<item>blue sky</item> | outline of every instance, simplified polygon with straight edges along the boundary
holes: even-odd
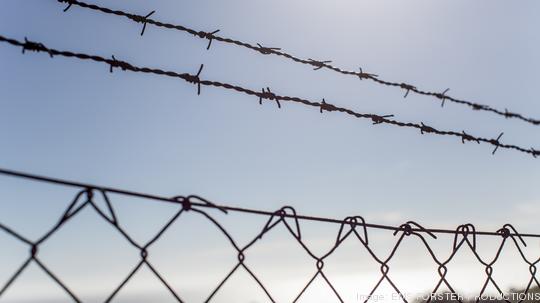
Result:
[[[463,144],[457,139],[423,135],[413,130],[377,125],[335,113],[320,114],[316,109],[286,103],[281,110],[269,101],[260,106],[257,99],[205,86],[198,97],[194,86],[174,79],[116,71],[110,75],[107,66],[63,58],[48,59],[46,54],[21,55],[20,50],[1,44],[0,77],[0,163],[1,167],[170,196],[194,193],[220,203],[273,211],[285,204],[294,206],[299,213],[339,218],[358,213],[368,221],[396,225],[412,219],[431,227],[451,228],[470,221],[482,230],[494,230],[510,221],[522,232],[537,232],[540,209],[540,162],[529,156],[503,149],[492,156],[488,145]],[[493,1],[295,1],[103,1],[91,2],[142,14],[155,10],[153,18],[207,31],[221,29],[220,35],[279,48],[302,57],[333,61],[335,65],[349,69],[361,68],[389,80],[409,82],[423,89],[441,91],[450,88],[451,95],[540,118],[540,107],[536,93],[540,64],[537,34],[539,3],[532,1],[511,2]],[[447,103],[444,108],[430,98],[412,95],[403,100],[403,91],[323,70],[318,71],[271,56],[265,56],[240,48],[215,42],[207,52],[206,42],[183,33],[148,26],[144,36],[140,37],[141,26],[127,20],[72,7],[66,14],[56,1],[7,1],[1,2],[0,19],[1,34],[22,40],[25,36],[55,48],[115,57],[141,65],[194,73],[202,62],[206,66],[201,76],[257,89],[268,86],[277,93],[327,101],[363,112],[395,115],[396,120],[422,122],[444,129],[463,130],[483,137],[495,137],[504,130],[504,142],[538,147],[538,127]],[[73,193],[1,178],[0,221],[35,238],[55,221]],[[121,209],[135,232],[144,234],[147,225],[156,227],[169,210],[127,204]],[[91,218],[76,227],[94,235]],[[247,219],[238,228],[240,234],[253,222]],[[65,249],[59,240],[56,249]]]

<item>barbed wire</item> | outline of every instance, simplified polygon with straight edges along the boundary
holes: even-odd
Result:
[[[332,60],[327,60],[303,59],[283,51],[281,48],[273,47],[266,47],[258,43],[255,45],[238,40],[224,37],[217,35],[219,29],[211,32],[200,31],[181,25],[177,25],[163,22],[149,18],[155,11],[153,11],[145,16],[134,14],[119,10],[115,10],[108,8],[75,0],[56,0],[69,5],[63,10],[66,11],[73,5],[108,14],[125,17],[137,23],[142,23],[143,27],[140,35],[143,36],[147,23],[158,27],[176,30],[188,33],[198,38],[208,40],[207,50],[210,48],[212,41],[217,41],[246,48],[257,52],[264,55],[272,54],[302,64],[313,66],[315,71],[325,68],[341,74],[357,77],[361,80],[364,79],[370,80],[382,85],[400,88],[405,92],[404,99],[412,92],[421,95],[433,97],[439,100],[443,108],[446,101],[467,106],[473,110],[489,112],[505,118],[514,118],[535,125],[540,125],[540,120],[534,118],[526,117],[521,114],[507,110],[509,109],[501,110],[487,105],[453,97],[447,94],[449,88],[442,92],[437,92],[418,89],[416,85],[400,82],[396,82],[384,80],[374,73],[368,73],[359,68],[359,71],[350,71],[331,65]]]
[[[398,248],[410,235],[421,239],[421,248],[430,256],[437,268],[438,277],[432,293],[438,293],[444,286],[454,294],[459,295],[447,278],[449,270],[447,265],[460,250],[468,249],[485,269],[485,279],[478,298],[485,293],[488,285],[493,285],[500,295],[505,295],[493,277],[494,267],[508,241],[519,251],[519,255],[529,268],[530,278],[522,293],[526,293],[534,286],[540,287],[536,274],[540,258],[531,260],[524,255],[523,248],[527,246],[524,237],[540,237],[538,234],[519,234],[512,225],[506,224],[494,232],[478,232],[472,224],[459,225],[455,230],[426,229],[416,222],[409,221],[397,227],[372,224],[368,223],[360,216],[349,216],[342,220],[338,220],[321,217],[300,216],[292,206],[285,206],[273,212],[218,205],[198,196],[184,196],[166,197],[41,176],[10,170],[0,169],[1,175],[55,184],[79,189],[57,222],[40,237],[36,240],[31,240],[0,222],[0,230],[26,245],[30,248],[29,256],[10,276],[0,289],[0,299],[31,263],[35,263],[41,270],[65,291],[74,302],[82,302],[75,292],[39,258],[40,249],[42,245],[85,208],[92,208],[99,218],[105,221],[115,230],[135,249],[140,252],[140,259],[107,297],[104,302],[111,302],[143,266],[147,267],[159,282],[165,286],[177,302],[186,302],[167,279],[149,260],[152,246],[162,237],[175,222],[186,216],[193,214],[203,218],[223,235],[237,255],[237,261],[223,279],[209,290],[205,302],[211,302],[234,274],[243,269],[255,282],[271,302],[276,302],[268,287],[264,284],[257,274],[247,263],[250,249],[256,245],[277,226],[282,225],[286,228],[287,235],[293,237],[295,241],[315,264],[314,273],[309,277],[292,302],[299,301],[316,278],[321,277],[331,290],[338,301],[345,302],[341,294],[339,285],[332,282],[332,278],[325,273],[325,261],[349,238],[357,240],[380,268],[381,274],[364,303],[366,303],[384,281],[388,282],[396,293],[407,303],[407,298],[391,277],[389,263],[394,257]],[[110,194],[161,201],[177,204],[179,208],[149,241],[142,243],[137,242],[122,225],[115,210]],[[226,213],[232,211],[266,216],[268,219],[259,232],[244,245],[240,245],[221,223],[205,209],[214,209]],[[302,221],[311,220],[339,224],[335,240],[329,250],[319,255],[314,253],[302,237]],[[373,250],[368,237],[369,233],[368,229],[379,229],[392,230],[396,240],[388,255],[380,257]],[[449,233],[454,235],[452,249],[448,258],[438,258],[425,237],[437,238],[438,233]],[[478,252],[475,238],[480,235],[499,236],[501,240],[493,258],[483,258]],[[95,201],[96,194],[103,198],[105,209],[97,205]],[[431,295],[425,302],[429,303],[432,299]]]
[[[276,102],[278,109],[282,107],[281,102],[291,102],[313,107],[318,108],[321,113],[325,112],[340,112],[358,118],[371,120],[374,125],[381,124],[387,124],[399,127],[412,128],[419,130],[421,134],[430,134],[459,137],[463,143],[467,142],[486,143],[494,146],[493,155],[500,148],[515,150],[524,153],[529,154],[536,158],[540,154],[540,150],[533,148],[524,148],[520,146],[510,144],[506,144],[499,142],[503,134],[501,132],[497,138],[487,138],[471,135],[464,131],[439,130],[422,122],[418,123],[406,122],[390,119],[394,115],[380,115],[368,113],[361,113],[344,107],[340,107],[327,102],[324,98],[320,101],[314,101],[294,96],[278,95],[273,92],[268,88],[257,91],[240,86],[218,81],[204,80],[200,77],[204,65],[200,65],[199,71],[195,74],[182,73],[154,68],[136,66],[128,62],[119,60],[113,56],[109,58],[81,53],[77,53],[69,51],[62,51],[47,47],[43,43],[31,41],[26,38],[22,41],[5,37],[0,35],[0,42],[4,42],[14,46],[21,47],[23,55],[26,51],[41,52],[47,53],[52,59],[54,55],[102,63],[109,65],[109,70],[112,74],[114,68],[119,68],[124,71],[147,73],[176,78],[178,78],[197,86],[197,93],[201,94],[201,85],[207,86],[211,86],[234,91],[248,95],[257,97],[260,104],[265,100]]]

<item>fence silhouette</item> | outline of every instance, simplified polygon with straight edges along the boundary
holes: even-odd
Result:
[[[514,246],[519,252],[519,256],[528,266],[530,277],[523,289],[525,293],[535,287],[540,287],[537,277],[537,267],[540,260],[527,258],[523,251],[527,238],[540,238],[540,234],[519,234],[511,224],[506,224],[496,231],[477,231],[472,224],[459,225],[455,230],[426,228],[415,222],[409,221],[397,226],[368,223],[360,216],[350,216],[343,219],[337,219],[300,215],[289,205],[273,211],[218,205],[196,195],[167,197],[39,176],[0,168],[2,175],[71,187],[77,190],[72,200],[59,219],[36,240],[29,239],[0,221],[0,230],[28,247],[29,255],[0,288],[0,299],[18,280],[31,264],[35,264],[63,290],[75,302],[82,302],[79,295],[69,287],[70,283],[54,272],[40,257],[40,250],[46,242],[84,209],[89,208],[95,211],[96,216],[108,224],[122,236],[140,256],[140,260],[106,298],[105,302],[113,302],[119,293],[143,267],[149,269],[157,281],[163,285],[178,302],[186,302],[182,293],[178,293],[164,275],[158,271],[149,259],[152,248],[170,228],[173,223],[187,216],[197,215],[205,219],[208,224],[216,228],[228,242],[237,259],[232,268],[216,285],[209,289],[205,302],[214,302],[217,295],[237,272],[244,271],[253,279],[271,302],[277,302],[274,296],[261,280],[259,274],[247,264],[252,247],[265,240],[265,235],[278,226],[284,226],[288,234],[314,263],[314,274],[306,278],[306,283],[298,290],[293,302],[299,301],[317,278],[322,278],[339,302],[345,302],[343,296],[325,271],[325,261],[348,239],[356,239],[379,266],[380,275],[364,302],[367,302],[385,281],[407,303],[403,290],[392,278],[390,261],[394,259],[397,250],[407,237],[417,237],[422,244],[418,251],[425,251],[437,267],[437,279],[431,292],[436,293],[445,288],[457,295],[456,290],[447,278],[449,271],[448,265],[461,250],[470,250],[478,263],[484,268],[484,281],[479,296],[483,295],[491,284],[501,296],[505,293],[493,276],[494,268],[505,246]],[[28,40],[18,40],[0,35],[0,42],[21,48],[23,53],[32,51],[45,53],[52,57],[59,56],[105,64],[111,73],[115,69],[178,78],[196,86],[198,95],[204,85],[233,91],[253,97],[262,105],[264,101],[269,101],[280,109],[286,101],[314,108],[321,113],[337,112],[356,118],[365,119],[376,125],[385,124],[397,127],[414,129],[420,133],[456,137],[463,143],[470,142],[491,144],[494,153],[500,148],[515,150],[536,157],[540,154],[540,150],[501,142],[502,132],[495,138],[486,138],[472,135],[465,131],[441,130],[421,122],[405,122],[393,119],[393,115],[382,115],[359,112],[330,103],[324,98],[315,101],[293,96],[277,94],[267,87],[260,90],[224,82],[202,79],[203,64],[195,74],[140,66],[116,58],[54,49],[46,46],[42,43]],[[218,35],[219,30],[208,32],[159,21],[150,18],[155,12],[139,15],[73,0],[57,0],[68,5],[63,11],[75,6],[127,18],[142,25],[141,36],[149,24],[161,28],[178,30],[208,41],[207,50],[216,41],[250,49],[264,55],[274,55],[293,62],[310,66],[315,70],[326,69],[342,74],[372,81],[381,85],[403,89],[405,98],[411,93],[429,96],[444,105],[446,101],[466,106],[474,110],[489,112],[501,117],[517,119],[533,125],[540,125],[540,120],[507,110],[501,110],[482,104],[449,96],[448,89],[443,92],[424,91],[411,84],[384,80],[373,73],[350,71],[332,65],[330,60],[305,59],[283,51],[279,48],[252,44]],[[151,239],[143,243],[135,240],[118,219],[110,194],[177,204],[179,208]],[[266,224],[253,228],[259,231],[246,245],[240,245],[220,221],[209,213],[210,208],[224,213],[238,212],[267,217]],[[316,221],[339,227],[331,248],[322,254],[316,254],[306,244],[302,235],[302,226],[305,221]],[[389,253],[385,255],[375,253],[369,240],[371,230],[387,230],[393,232],[395,241]],[[453,234],[452,250],[447,258],[437,256],[426,238],[437,238],[438,234]],[[501,241],[491,259],[483,257],[477,252],[476,236],[498,237]],[[96,203],[97,196],[105,201],[106,208],[102,209]],[[433,299],[428,296],[426,303]]]
[[[205,302],[214,302],[213,298],[235,273],[244,270],[253,279],[271,302],[277,302],[268,289],[260,280],[258,274],[249,267],[246,262],[251,247],[264,240],[264,235],[279,225],[283,225],[289,234],[304,250],[307,258],[311,258],[315,265],[315,274],[307,278],[304,287],[299,290],[294,302],[299,300],[317,277],[321,277],[330,288],[339,302],[345,302],[330,278],[325,273],[325,262],[348,237],[357,240],[379,266],[381,275],[365,302],[375,293],[384,280],[407,302],[402,290],[391,278],[389,263],[406,237],[418,237],[424,245],[418,251],[426,251],[437,266],[438,279],[431,293],[436,293],[445,287],[454,294],[459,295],[446,277],[449,271],[447,265],[460,250],[470,249],[477,260],[485,269],[485,280],[478,299],[484,294],[489,285],[493,285],[501,296],[505,294],[493,277],[493,268],[505,246],[512,245],[516,247],[520,256],[529,267],[530,279],[522,292],[526,293],[533,287],[540,287],[540,283],[536,276],[539,259],[529,260],[522,250],[526,246],[525,237],[540,238],[539,234],[519,234],[512,225],[506,224],[495,232],[477,231],[472,224],[459,225],[456,230],[428,229],[415,222],[410,221],[398,226],[391,226],[368,223],[360,216],[351,216],[341,220],[321,217],[305,216],[296,213],[295,209],[289,206],[285,206],[276,211],[268,211],[217,205],[199,196],[184,196],[166,197],[39,176],[10,170],[0,169],[1,175],[62,185],[79,189],[57,222],[34,242],[0,222],[1,230],[29,247],[29,256],[0,289],[0,299],[31,263],[35,263],[41,270],[55,282],[76,302],[82,302],[75,292],[69,288],[69,281],[64,281],[39,259],[40,247],[53,235],[85,208],[92,208],[97,216],[113,227],[140,255],[140,260],[104,302],[113,302],[117,294],[137,273],[143,266],[147,267],[159,282],[165,286],[178,302],[185,302],[181,293],[176,292],[167,280],[152,264],[148,259],[152,247],[174,222],[186,216],[196,215],[204,217],[208,224],[214,226],[227,239],[237,256],[237,262],[219,284],[208,290],[208,296]],[[179,208],[162,228],[149,241],[142,243],[135,241],[123,227],[116,215],[113,201],[109,198],[109,194],[117,194],[128,197],[141,198],[177,204]],[[205,210],[216,209],[224,213],[239,212],[263,216],[268,218],[256,236],[244,246],[239,245],[223,225]],[[315,255],[302,240],[302,225],[303,221],[317,221],[340,226],[333,245],[325,254]],[[380,229],[393,231],[395,243],[387,256],[377,255],[370,246],[369,237],[370,229]],[[448,258],[442,259],[437,257],[425,237],[437,238],[437,234],[453,234],[454,238],[451,252]],[[479,235],[499,237],[500,243],[492,259],[483,258],[477,253],[476,239]],[[102,196],[107,210],[103,210],[95,204],[96,195]],[[428,303],[433,299],[429,296],[425,302]]]

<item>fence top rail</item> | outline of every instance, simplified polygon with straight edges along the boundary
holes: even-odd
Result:
[[[77,188],[91,190],[97,190],[127,196],[142,198],[169,203],[182,204],[183,197],[179,196],[173,197],[167,197],[154,194],[145,193],[112,187],[98,185],[82,182],[67,180],[23,172],[19,171],[0,168],[0,175],[8,176],[36,181]],[[270,211],[238,207],[227,205],[221,205],[205,202],[190,201],[191,205],[199,207],[212,208],[227,211],[246,213],[268,216],[278,215],[284,217],[302,220],[361,226],[368,228],[396,231],[402,231],[405,226],[394,226],[370,223],[363,221],[352,221],[347,219],[338,219],[316,216],[302,215],[293,213]],[[418,227],[411,226],[410,232],[441,234],[451,234],[497,236],[502,236],[501,231],[477,231],[473,229],[465,228],[457,228],[456,230]],[[525,237],[540,238],[540,234],[520,233],[513,231],[505,236],[518,236]],[[192,198],[197,196],[188,196]],[[467,224],[469,227],[473,224]],[[462,227],[467,225],[459,225]]]

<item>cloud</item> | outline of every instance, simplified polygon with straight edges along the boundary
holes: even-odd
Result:
[[[375,222],[383,224],[389,224],[398,225],[404,222],[406,218],[406,215],[401,212],[396,211],[392,211],[388,212],[389,211],[385,212],[376,212],[368,213],[365,217],[365,219],[369,222]]]

